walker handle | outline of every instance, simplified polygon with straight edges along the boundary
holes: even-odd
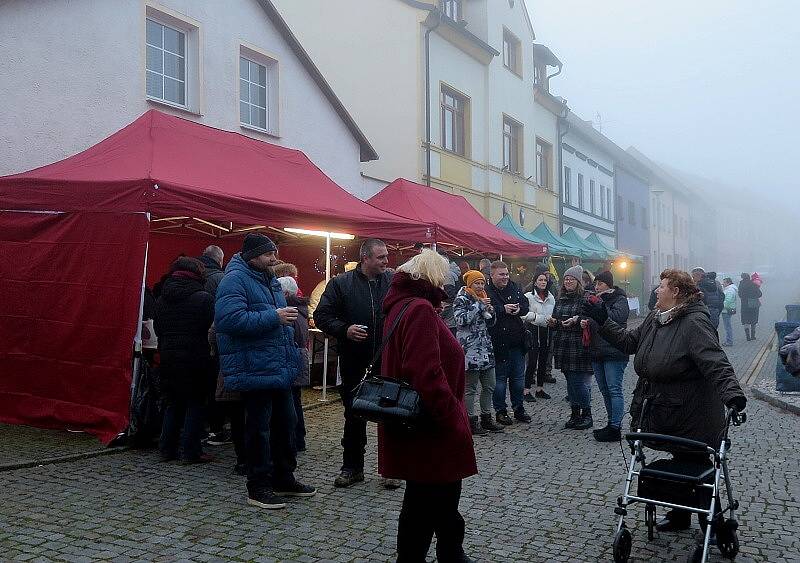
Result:
[[[650,442],[656,442],[677,445],[689,448],[694,450],[705,451],[712,454],[715,450],[704,443],[698,441],[680,437],[654,433],[634,432],[632,433],[626,433],[625,437],[628,442],[632,443],[638,440]]]

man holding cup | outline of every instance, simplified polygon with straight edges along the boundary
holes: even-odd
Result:
[[[300,368],[300,356],[294,342],[292,325],[298,316],[297,308],[287,306],[283,291],[272,270],[277,261],[277,246],[266,236],[258,232],[246,235],[241,253],[234,255],[218,288],[215,306],[215,321],[221,370],[226,390],[241,391],[246,412],[245,434],[248,504],[269,509],[285,508],[287,497],[311,497],[317,492],[314,488],[302,484],[295,479],[296,453],[293,437],[296,421],[291,386]]]
[[[492,306],[497,314],[497,321],[489,330],[495,357],[495,368],[496,382],[493,400],[497,423],[510,426],[513,422],[507,411],[506,390],[510,388],[511,402],[515,418],[518,422],[527,423],[531,422],[531,418],[524,410],[525,358],[526,350],[525,331],[522,319],[529,311],[529,302],[517,284],[510,280],[509,267],[503,262],[497,261],[492,263],[490,268],[491,274],[487,290]]]

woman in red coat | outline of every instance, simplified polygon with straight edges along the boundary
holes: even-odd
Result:
[[[408,430],[379,426],[379,473],[386,478],[407,480],[406,489],[398,527],[398,563],[424,563],[434,532],[437,537],[437,560],[443,563],[471,562],[462,549],[465,524],[458,507],[463,479],[478,473],[468,418],[464,404],[465,376],[464,353],[458,342],[438,314],[442,300],[448,298],[442,288],[449,269],[448,262],[434,251],[426,250],[398,268],[383,305],[386,316],[384,330],[388,331],[404,304],[411,302],[385,348],[382,362],[384,375],[406,381],[419,393],[427,420],[418,430]]]

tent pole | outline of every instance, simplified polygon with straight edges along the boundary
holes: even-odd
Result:
[[[322,395],[321,402],[327,402],[327,379],[329,350],[329,340],[327,335],[324,340],[324,348],[323,359],[324,363],[323,367],[322,388]],[[331,269],[330,265],[331,247],[331,233],[326,231],[326,253],[325,251],[326,262],[325,277],[326,287],[330,280]]]
[[[129,418],[129,427],[130,422],[133,418],[133,410],[134,406],[135,392],[139,382],[139,372],[142,360],[142,342],[141,338],[142,334],[143,310],[146,285],[147,268],[149,249],[149,231],[151,219],[151,215],[147,211],[146,216],[148,223],[148,237],[145,248],[143,269],[137,327],[134,339],[134,352],[133,367],[130,391]]]

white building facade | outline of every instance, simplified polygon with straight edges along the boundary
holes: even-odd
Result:
[[[357,195],[365,195],[360,161],[376,159],[376,152],[268,0],[233,0],[222,3],[212,0],[119,0],[114,2],[33,0],[0,3],[0,97],[5,101],[0,109],[0,174],[16,173],[68,157],[96,143],[152,108],[218,128],[236,132],[271,143],[299,149],[336,182]]]
[[[277,6],[377,147],[381,160],[364,164],[363,171],[377,190],[400,176],[466,197],[489,220],[496,223],[507,213],[529,231],[544,220],[555,229],[558,221],[558,175],[554,173],[556,142],[555,119],[547,110],[542,120],[534,98],[534,31],[524,0],[444,0],[425,2],[410,0],[274,0]],[[326,31],[335,19],[338,32],[334,38]],[[537,167],[537,159],[549,161]]]
[[[562,142],[562,167],[561,234],[571,227],[583,238],[595,233],[608,246],[616,249],[615,189],[614,172],[615,165],[613,155],[603,145],[611,142],[606,139],[597,139],[602,136],[591,125],[571,113],[566,123],[567,131]]]

